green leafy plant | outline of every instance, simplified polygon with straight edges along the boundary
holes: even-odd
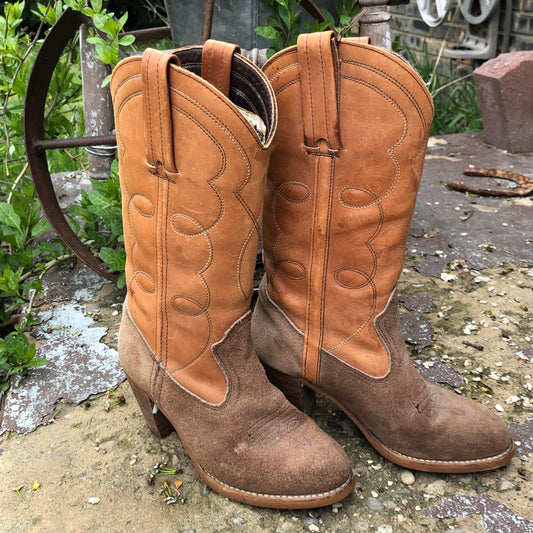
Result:
[[[103,63],[114,67],[121,60],[120,47],[131,46],[135,40],[134,35],[120,35],[128,18],[127,12],[118,19],[104,7],[103,0],[65,0],[64,4],[60,1],[56,2],[54,9],[48,9],[47,5],[37,4],[38,11],[33,12],[51,25],[55,23],[66,7],[76,10],[90,17],[94,26],[89,28],[89,36],[86,40],[95,46],[96,53],[95,58]],[[109,85],[110,73],[102,82],[102,87]]]
[[[120,272],[117,284],[120,289],[125,285],[125,276],[124,272],[126,255],[121,243],[123,243],[123,234],[120,185],[118,171],[118,165],[116,160],[112,166],[109,178],[105,181],[91,180],[94,189],[87,192],[82,191],[80,204],[73,204],[68,207],[71,225],[81,238],[107,263],[110,272]]]
[[[411,64],[417,69],[429,90],[433,99],[435,110],[435,114],[431,130],[431,135],[439,135],[482,130],[482,123],[477,94],[476,87],[471,73],[462,76],[455,74],[451,63],[441,64],[439,60],[440,56],[434,60],[428,51],[427,44],[425,44],[421,56],[416,55],[410,48],[403,48]]]
[[[0,139],[0,150],[2,154],[2,170],[0,174],[0,330],[3,336],[1,346],[1,390],[5,391],[11,375],[24,373],[34,359],[35,349],[30,346],[23,330],[34,322],[30,311],[32,298],[43,289],[39,274],[49,263],[64,254],[64,246],[59,243],[43,243],[41,237],[49,229],[49,223],[41,214],[39,202],[29,175],[24,148],[21,116],[30,69],[42,36],[42,26],[32,38],[22,25],[25,2],[6,2],[0,15],[0,90],[2,135]],[[58,124],[63,120],[68,122],[69,114],[68,108],[72,104],[74,92],[60,91],[65,79],[61,77],[66,71],[63,62],[58,70],[61,74],[54,78],[55,88],[59,90],[48,100],[46,113],[49,120]],[[20,323],[21,308],[28,305],[28,316]],[[72,84],[74,79],[71,74],[68,83]]]
[[[33,317],[29,316],[20,324],[15,326],[15,330],[0,340],[0,371],[3,371],[4,376],[0,383],[0,391],[5,392],[9,387],[10,376],[17,375],[21,377],[27,374],[30,368],[42,367],[47,363],[46,359],[36,356],[36,349],[35,344],[30,344],[24,330],[33,323]]]
[[[296,44],[298,35],[305,31],[309,33],[323,31],[331,26],[339,33],[353,35],[352,22],[361,9],[359,3],[355,0],[342,0],[335,5],[337,20],[331,13],[324,9],[322,11],[328,20],[324,22],[314,21],[313,25],[302,18],[302,11],[300,7],[300,0],[262,0],[272,11],[272,15],[268,18],[267,25],[258,26],[255,30],[257,34],[272,42],[267,52],[268,59],[275,53],[286,47]]]

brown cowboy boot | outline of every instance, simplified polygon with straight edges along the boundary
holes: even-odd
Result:
[[[276,54],[264,67],[278,99],[279,122],[270,163],[265,206],[263,234],[266,274],[252,321],[252,337],[257,352],[273,382],[301,409],[305,401],[312,403],[315,390],[331,399],[350,416],[374,447],[388,459],[405,467],[434,472],[471,472],[500,467],[513,457],[513,444],[506,426],[487,408],[425,381],[417,372],[408,355],[399,328],[395,288],[401,272],[408,231],[415,203],[433,112],[431,97],[419,76],[399,55],[348,38],[337,43],[332,33],[301,35],[296,46]]]
[[[284,398],[283,394],[270,384],[252,347],[250,335],[250,306],[269,147],[276,127],[277,113],[274,93],[262,72],[236,52],[236,46],[209,40],[204,47],[189,47],[170,54],[149,49],[142,55],[123,60],[114,71],[111,86],[114,103],[123,205],[127,292],[119,339],[119,358],[151,432],[163,438],[175,428],[200,476],[214,490],[230,498],[253,505],[284,508],[307,508],[331,504],[349,495],[354,484],[350,464],[341,447]]]

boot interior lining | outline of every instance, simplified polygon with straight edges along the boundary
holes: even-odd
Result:
[[[270,137],[272,129],[272,94],[261,75],[253,68],[239,54],[234,54],[232,62],[232,69],[230,83],[229,99],[236,105],[246,110],[259,116],[266,126],[266,138]],[[202,47],[192,47],[177,51],[175,54],[179,57],[182,67],[199,76],[201,75],[201,61]]]

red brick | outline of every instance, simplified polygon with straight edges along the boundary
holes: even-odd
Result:
[[[483,122],[485,139],[488,143],[515,153],[533,152],[533,51],[523,51],[504,54],[486,62],[474,71],[474,75]]]

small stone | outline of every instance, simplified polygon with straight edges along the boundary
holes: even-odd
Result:
[[[400,478],[401,482],[405,485],[411,485],[415,482],[415,478],[414,474],[410,471],[406,470],[401,473]]]
[[[445,272],[442,272],[440,275],[441,280],[448,282],[453,281],[457,279],[457,276],[453,274],[449,274]]]
[[[393,529],[391,525],[382,525],[377,528],[377,533],[393,533]]]
[[[515,486],[513,483],[507,480],[503,480],[500,484],[499,490],[502,491],[513,489]]]
[[[96,505],[97,504],[101,501],[99,497],[91,497],[88,499],[88,503],[92,505]]]
[[[236,526],[240,526],[244,525],[246,521],[244,518],[237,516],[238,517],[233,517],[231,520],[232,524]]]
[[[315,532],[319,532],[320,530],[318,526],[314,524],[310,524],[308,527],[309,531]]]
[[[442,496],[445,494],[446,490],[446,482],[443,480],[438,480],[426,486],[425,493],[430,496]]]
[[[384,510],[384,506],[382,502],[375,498],[371,497],[367,499],[367,506],[370,510],[378,512],[380,512]]]
[[[108,451],[112,449],[117,445],[117,441],[113,440],[109,440],[100,444],[99,449],[106,451]]]
[[[504,411],[503,407],[499,404],[496,404],[495,407],[496,411],[500,412],[504,412]]]

